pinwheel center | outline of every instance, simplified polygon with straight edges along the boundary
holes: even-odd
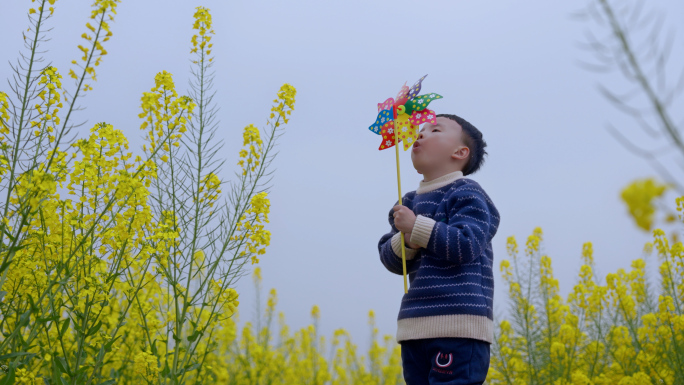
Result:
[[[397,115],[400,115],[405,113],[406,111],[406,109],[404,105],[401,105],[397,107]]]

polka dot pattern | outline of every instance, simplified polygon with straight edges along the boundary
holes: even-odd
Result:
[[[422,77],[410,88],[404,84],[395,98],[389,98],[382,103],[378,103],[378,114],[375,123],[369,127],[369,130],[376,134],[381,135],[382,139],[379,150],[387,149],[396,145],[395,134],[398,141],[403,141],[403,147],[405,151],[412,147],[417,139],[419,126],[424,123],[428,123],[436,124],[436,114],[431,110],[427,109],[428,105],[434,100],[443,98],[441,95],[432,93],[430,94],[418,95],[422,87],[422,82],[428,75]],[[397,107],[404,106],[404,112],[395,117]]]
[[[406,137],[404,136],[406,135],[402,136],[402,135],[405,130],[401,130],[404,128],[410,126],[409,116],[406,114],[400,114],[395,120],[395,126],[396,124],[398,131],[399,129],[399,136],[400,140]]]
[[[390,121],[382,126],[381,130],[382,140],[379,150],[387,149],[395,145],[394,126],[394,121]]]
[[[381,111],[380,111],[378,115],[374,124],[369,127],[369,130],[379,135],[381,134],[381,130],[383,125],[392,120],[393,113],[392,109],[386,109]]]
[[[408,94],[408,98],[411,99],[415,98],[417,96],[421,89],[421,85],[423,80],[427,77],[427,73],[417,81],[410,89]]]
[[[401,89],[397,95],[395,99],[395,104],[396,106],[405,104],[408,99],[409,90],[408,86],[404,85]]]
[[[430,103],[434,100],[440,99],[443,97],[438,94],[433,93],[429,94],[421,95],[407,101],[406,106],[407,113],[413,113],[416,111],[420,111],[426,109]]]
[[[433,110],[426,109],[421,111],[417,111],[412,114],[410,118],[411,123],[417,126],[427,122],[434,124],[436,124],[436,115]]]
[[[408,150],[413,144],[417,138],[417,130],[418,126],[411,123],[409,115],[404,114],[400,114],[393,122],[389,122],[382,126],[381,130],[382,140],[379,150],[386,149],[395,146],[395,128],[396,126],[398,140],[403,143],[404,150]]]
[[[387,110],[392,108],[394,104],[394,99],[392,98],[388,98],[385,102],[381,103],[378,103],[378,111]]]
[[[403,141],[403,145],[405,151],[412,147],[414,143],[417,138],[418,126],[411,123],[406,128],[406,137]]]

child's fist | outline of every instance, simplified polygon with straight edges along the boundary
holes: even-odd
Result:
[[[418,249],[421,247],[418,245],[410,242],[411,236],[412,233],[410,231],[409,233],[405,233],[404,236],[406,246],[413,249]]]
[[[393,212],[394,219],[394,223],[397,229],[402,232],[406,234],[412,232],[412,230],[416,220],[416,215],[410,209],[405,206],[401,205],[397,205],[393,207],[394,213]]]

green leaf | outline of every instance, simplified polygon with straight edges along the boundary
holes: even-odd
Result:
[[[78,378],[83,378],[85,373],[92,368],[92,365],[86,364],[84,364],[76,371],[75,376]],[[88,356],[87,355],[84,351],[81,355],[84,359]]]
[[[52,316],[44,317],[37,317],[37,321],[41,323],[45,323],[51,321],[59,321],[59,316],[57,315],[50,315]]]
[[[0,266],[0,274],[6,270],[9,265],[10,265],[12,261],[11,260],[7,260],[6,262],[1,265]]]
[[[163,369],[160,373],[162,377],[166,377],[170,373],[170,369],[168,365],[168,362],[166,362]]]
[[[19,327],[23,327],[27,326],[30,321],[31,310],[27,310],[26,312],[21,315],[19,321],[18,325]]]
[[[71,319],[69,318],[67,318],[62,325],[59,337],[60,339],[63,337],[67,330],[69,326]]]
[[[2,227],[0,227],[2,229],[2,233],[3,233],[8,237],[11,242],[13,242],[15,241],[15,237],[8,231],[7,232],[7,228],[3,223]],[[3,246],[7,246],[5,245],[3,244]]]
[[[121,273],[116,273],[108,276],[105,282],[105,284],[107,284],[113,281],[117,278],[123,274]]]
[[[100,319],[100,321],[88,330],[86,337],[87,336],[91,336],[95,334],[100,329],[102,325],[102,321]]]
[[[36,355],[36,353],[22,352],[16,352],[12,353],[0,356],[0,361],[6,360],[6,359],[15,357],[27,355],[34,356]]]
[[[105,351],[107,352],[111,352],[111,348],[115,341],[119,339],[121,337],[120,335],[116,337],[107,342],[104,346]]]
[[[73,309],[73,313],[76,317],[76,320],[79,321],[83,319],[84,317],[83,313],[79,310],[77,309]],[[77,323],[79,322],[75,322],[75,326]]]
[[[65,373],[69,376],[71,377],[71,373],[65,368],[68,366],[66,361],[65,358],[61,357],[54,357],[54,361],[56,366],[60,371],[60,375],[61,377],[61,373]]]
[[[62,383],[62,372],[63,372],[60,368],[60,366],[55,362],[57,361],[53,359],[52,372],[51,376],[53,385],[58,385]]]
[[[194,330],[196,331],[191,335],[187,337],[188,341],[190,342],[194,342],[199,336],[203,334],[204,333],[198,330]]]
[[[200,366],[200,364],[198,363],[197,363],[190,365],[191,364],[186,365],[184,369],[184,372],[189,372],[199,368]]]
[[[14,384],[15,380],[15,368],[11,367],[8,374],[1,380],[0,381],[0,385],[10,385]]]
[[[156,356],[157,356],[157,350],[156,345],[157,339],[155,339],[150,346],[152,354]]]

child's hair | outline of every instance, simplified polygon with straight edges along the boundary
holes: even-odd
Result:
[[[482,133],[473,125],[464,119],[456,115],[450,114],[438,114],[437,117],[445,117],[458,123],[462,128],[464,133],[463,138],[464,143],[470,150],[470,157],[463,170],[463,175],[468,175],[476,172],[484,162],[484,156],[488,153],[484,150],[487,145],[483,138]]]

